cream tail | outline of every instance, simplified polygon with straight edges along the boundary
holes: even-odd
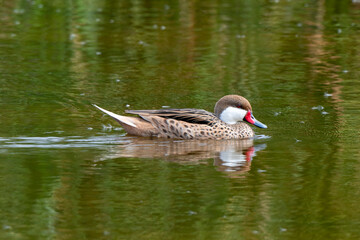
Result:
[[[137,127],[131,120],[131,118],[124,116],[119,115],[112,112],[106,110],[94,104],[93,105],[93,106],[105,113],[112,117],[118,121],[119,121],[128,125],[136,128]]]

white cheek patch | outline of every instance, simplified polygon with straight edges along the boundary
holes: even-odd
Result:
[[[229,124],[235,124],[236,122],[243,121],[244,118],[247,113],[247,111],[243,109],[232,107],[228,107],[221,113],[220,118],[223,121]]]
[[[243,121],[243,120],[245,117],[247,113],[247,111],[243,109],[239,109],[240,113],[239,116],[240,114],[239,118],[240,120],[238,121]]]

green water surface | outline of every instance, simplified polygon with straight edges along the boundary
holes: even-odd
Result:
[[[360,111],[360,3],[356,0],[243,0],[207,1],[87,0],[80,1],[8,0],[0,3],[0,239],[251,239],[360,239],[360,143],[359,139]],[[94,108],[91,103],[121,114],[127,109],[157,109],[167,106],[178,108],[199,108],[212,111],[216,100],[227,94],[240,94],[252,103],[254,116],[267,125],[269,129],[254,129],[257,135],[253,143],[201,141],[172,141],[157,139],[151,140],[128,136],[117,123]]]

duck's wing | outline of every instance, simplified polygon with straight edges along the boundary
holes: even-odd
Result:
[[[171,109],[149,110],[126,110],[126,113],[134,114],[138,115],[143,118],[146,119],[153,116],[159,117],[167,119],[171,119],[175,120],[182,121],[194,124],[202,124],[211,125],[214,121],[216,117],[214,114],[209,112],[205,110],[199,109],[186,108],[184,109]]]

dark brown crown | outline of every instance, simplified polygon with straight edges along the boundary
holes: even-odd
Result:
[[[245,98],[241,96],[237,95],[227,95],[218,100],[218,101],[215,106],[214,111],[215,114],[218,118],[222,112],[228,107],[234,107],[241,108],[247,111],[252,111],[252,108],[248,100]]]

